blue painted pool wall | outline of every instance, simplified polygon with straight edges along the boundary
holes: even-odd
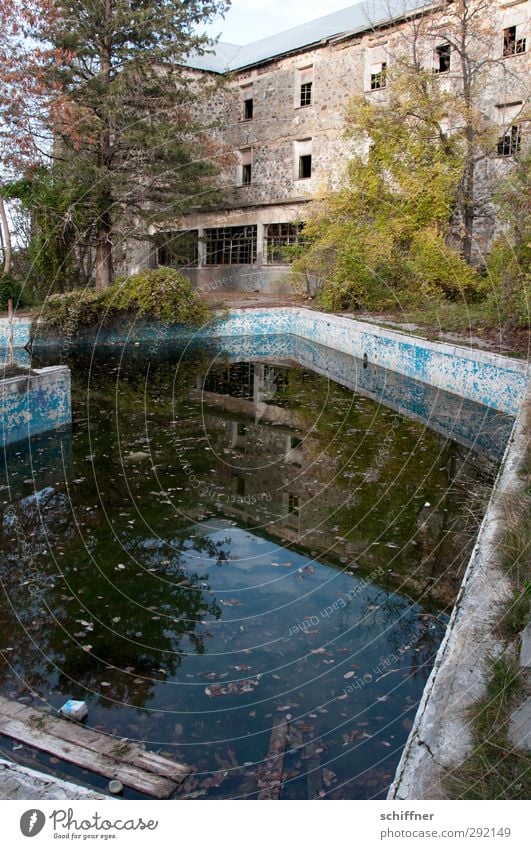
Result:
[[[0,381],[0,445],[5,446],[51,430],[70,425],[72,416],[71,407],[71,390],[70,369],[65,366],[54,366],[36,370],[36,373],[9,378]]]
[[[97,335],[76,336],[72,339],[60,340],[63,346],[119,344],[137,341],[164,344],[177,339],[198,339],[275,334],[292,334],[362,360],[365,354],[370,363],[512,415],[518,412],[527,384],[527,366],[525,362],[462,346],[430,341],[346,317],[326,314],[298,307],[231,310],[226,317],[218,317],[200,329],[195,329],[128,320],[121,326],[99,329]],[[37,351],[40,346],[57,345],[58,340],[37,333],[34,341]],[[29,320],[26,325],[27,338],[22,333],[23,320],[20,320],[19,339],[29,339]],[[0,342],[5,334],[5,327],[0,334]]]

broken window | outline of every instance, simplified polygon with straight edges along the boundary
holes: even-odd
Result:
[[[440,73],[444,73],[450,70],[450,44],[443,44],[436,47],[434,53],[434,63],[433,72],[438,74]]]
[[[158,265],[176,268],[194,267],[198,265],[198,230],[190,230],[188,231],[177,231],[159,232],[154,237],[156,249]]]
[[[250,185],[252,181],[252,150],[251,148],[240,151],[241,171],[241,185]]]
[[[312,82],[302,83],[300,90],[300,106],[303,107],[311,105],[312,101]]]
[[[252,264],[256,262],[257,242],[257,225],[248,225],[238,227],[210,228],[205,230],[206,265],[221,265]]]
[[[520,150],[521,144],[521,129],[519,125],[513,125],[498,139],[497,152],[499,156],[509,156],[517,154]]]
[[[290,255],[290,247],[300,244],[301,238],[302,224],[286,223],[279,223],[266,225],[264,237],[265,237],[266,249],[267,263],[272,264],[289,264],[292,258]]]
[[[243,103],[244,109],[243,108],[244,116],[244,120],[248,121],[253,119],[254,103],[252,96],[244,99]]]
[[[383,89],[386,85],[386,62],[383,62],[371,67],[371,71],[370,80],[370,89],[373,90]]]
[[[299,497],[291,492],[288,494],[288,511],[291,515],[291,513],[298,513],[299,509]]]
[[[523,36],[522,27],[514,25],[506,28],[503,31],[503,51],[502,55],[505,57],[525,53],[526,49],[526,38]]]

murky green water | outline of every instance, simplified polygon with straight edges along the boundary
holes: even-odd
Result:
[[[40,437],[7,451],[0,498],[3,511],[1,576],[5,595],[0,624],[3,693],[56,709],[69,697],[87,700],[90,726],[141,742],[195,767],[181,794],[203,798],[254,797],[272,782],[267,752],[273,728],[286,721],[289,726],[281,798],[367,798],[384,796],[409,730],[445,626],[510,426],[510,419],[439,393],[426,396],[420,385],[390,376],[364,373],[359,362],[329,359],[322,349],[300,350],[299,361],[358,385],[372,379],[372,395],[394,405],[395,410],[290,360],[298,343],[279,339],[274,343],[231,342],[228,349],[212,346],[200,350],[108,349],[72,360],[74,419],[72,432]]]

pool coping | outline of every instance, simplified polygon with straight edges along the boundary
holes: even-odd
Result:
[[[487,663],[489,658],[499,656],[505,644],[494,632],[504,603],[511,599],[511,581],[500,565],[498,541],[506,522],[503,509],[505,495],[520,491],[519,468],[531,435],[529,412],[531,408],[531,388],[528,387],[513,429],[443,640],[439,648],[409,735],[387,795],[388,800],[412,800],[449,798],[443,784],[463,762],[472,749],[472,721],[469,710],[486,693]]]

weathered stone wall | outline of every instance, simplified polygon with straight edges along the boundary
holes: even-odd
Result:
[[[352,96],[364,94],[371,102],[384,101],[390,88],[370,91],[370,73],[375,63],[386,62],[390,74],[401,56],[412,53],[413,43],[424,68],[433,67],[435,46],[446,38],[437,35],[432,21],[420,26],[415,19],[371,30],[369,21],[367,32],[330,39],[320,45],[266,61],[257,66],[233,72],[225,87],[217,88],[203,110],[202,119],[218,123],[212,137],[219,150],[219,184],[224,194],[223,206],[216,210],[198,210],[173,223],[176,230],[200,229],[204,228],[258,224],[258,247],[256,265],[261,266],[265,261],[262,250],[265,224],[304,220],[309,199],[339,186],[348,161],[354,152],[363,153],[368,143],[344,138],[345,110]],[[477,120],[485,124],[485,156],[480,156],[476,173],[477,212],[475,238],[476,261],[481,262],[499,228],[491,199],[494,185],[510,166],[510,158],[495,157],[497,137],[512,119],[516,103],[526,103],[530,76],[527,53],[502,58],[503,28],[528,17],[529,2],[492,0],[492,12],[486,15],[477,49],[484,62],[483,73],[476,83]],[[452,52],[450,70],[438,76],[442,92],[461,88],[461,68],[458,53]],[[311,139],[312,178],[298,179],[297,144]],[[299,100],[301,71],[313,68],[312,104],[301,108]],[[251,150],[252,184],[242,185],[241,151]],[[220,269],[210,265],[198,276],[206,285],[216,281]],[[253,119],[244,120],[243,100],[253,97]],[[448,32],[443,17],[437,12],[440,33]],[[139,267],[138,251],[132,264]]]

